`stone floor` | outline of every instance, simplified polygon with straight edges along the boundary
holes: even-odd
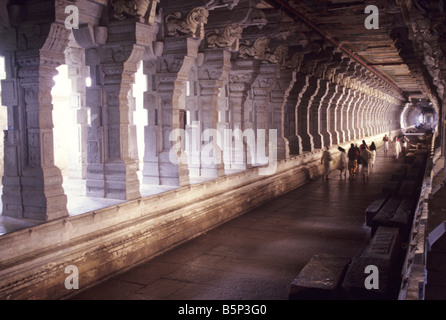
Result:
[[[382,150],[378,150],[377,159],[368,183],[361,179],[351,180],[340,180],[338,171],[331,172],[328,182],[319,178],[213,230],[163,254],[120,274],[115,275],[93,287],[82,290],[81,275],[80,280],[81,291],[70,299],[193,300],[288,300],[288,290],[291,282],[313,255],[324,253],[350,258],[360,254],[370,238],[370,229],[364,224],[365,208],[381,194],[381,189],[389,180],[391,173],[404,162],[402,158],[395,162],[391,156],[384,157]]]

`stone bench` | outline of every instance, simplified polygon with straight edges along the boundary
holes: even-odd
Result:
[[[388,199],[384,197],[374,201],[366,208],[365,213],[365,217],[366,225],[371,227],[372,226],[371,221],[372,223],[372,220],[381,209],[384,205]]]
[[[400,239],[407,240],[411,228],[413,217],[414,207],[414,203],[413,199],[404,199],[400,201],[399,199],[391,199],[389,204],[384,210],[380,210],[371,221],[372,235],[374,235],[376,231],[380,226],[393,227],[398,228],[399,232]]]
[[[397,298],[399,287],[402,256],[401,243],[399,236],[399,231],[397,228],[379,227],[371,240],[361,255],[354,258],[348,268],[342,284],[342,294],[344,299],[363,300],[372,299],[376,300],[393,299]],[[378,271],[377,277],[379,285],[377,289],[367,289],[365,285],[365,280],[371,275],[365,272],[368,266],[376,266]]]
[[[380,225],[385,225],[385,224],[389,218],[393,216],[396,212],[401,202],[401,200],[395,197],[390,197],[392,198],[389,198],[378,212],[372,219],[370,223],[372,237],[374,235],[377,229]]]
[[[291,284],[289,290],[289,300],[327,300],[338,299],[340,296],[340,288],[347,269],[350,262],[350,258],[345,258],[329,255],[316,255],[311,258]]]

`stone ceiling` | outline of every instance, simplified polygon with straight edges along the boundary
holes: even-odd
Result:
[[[283,9],[299,23],[304,21],[306,26],[327,38],[349,55],[366,64],[368,69],[375,71],[400,90],[408,101],[426,101],[431,98],[425,93],[430,91],[428,82],[424,77],[422,84],[413,73],[414,66],[407,63],[417,59],[413,56],[402,55],[402,49],[412,48],[409,32],[398,0],[375,1],[333,0],[267,0],[272,7]],[[365,8],[369,5],[375,5],[379,11],[379,28],[368,30],[365,26],[365,21],[372,13],[365,13]],[[420,60],[420,68],[424,69]]]

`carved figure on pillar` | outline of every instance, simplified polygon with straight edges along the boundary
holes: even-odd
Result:
[[[204,37],[204,26],[207,22],[209,14],[209,12],[206,8],[202,7],[193,8],[184,19],[181,12],[176,12],[166,15],[165,20],[168,36],[175,36],[183,34],[192,36],[196,38],[203,39]]]
[[[235,52],[239,50],[239,42],[242,36],[243,28],[242,26],[236,24],[232,24],[227,26],[224,30],[222,34],[218,34],[218,30],[211,32],[206,35],[206,39],[209,47],[214,47],[229,48],[230,50]]]

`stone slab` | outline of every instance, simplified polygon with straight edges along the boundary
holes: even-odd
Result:
[[[365,215],[366,225],[368,226],[372,226],[371,221],[372,223],[372,220],[384,205],[388,199],[383,197],[374,201],[367,207],[365,211]]]
[[[372,235],[375,232],[377,227],[380,226],[394,227],[398,228],[400,237],[402,241],[407,241],[410,233],[413,217],[415,205],[413,199],[403,199],[399,204],[397,209],[393,212],[394,211],[389,211],[385,213],[378,213],[372,220]]]
[[[386,225],[388,220],[396,213],[401,202],[401,200],[397,198],[393,197],[392,197],[388,199],[384,205],[375,216],[372,220],[370,226],[371,224],[372,230],[372,237],[375,233],[377,228],[382,225]]]
[[[327,300],[339,298],[339,290],[350,260],[349,258],[343,258],[330,255],[314,255],[291,284],[289,291],[289,300]]]
[[[399,229],[391,227],[380,226],[377,230],[369,243],[361,255],[361,257],[374,259],[379,260],[384,260],[388,261],[393,264],[396,263],[401,256],[401,239],[399,233]]]
[[[401,243],[399,237],[399,232],[397,228],[379,227],[375,234],[361,255],[353,259],[348,269],[342,285],[342,294],[345,299],[360,300],[381,300],[396,299],[398,294],[398,284],[400,280],[401,264],[402,251],[401,250]],[[371,274],[365,272],[368,266],[375,266],[377,269],[378,288],[368,289],[365,284],[366,280]]]
[[[390,268],[389,262],[384,260],[378,260],[371,258],[355,257],[349,266],[341,286],[342,288],[342,298],[348,300],[384,300],[393,299],[396,293],[390,292],[391,284],[390,286],[388,271]],[[369,274],[365,272],[366,268],[371,265],[376,266],[378,271],[378,289],[367,289],[365,283]]]

